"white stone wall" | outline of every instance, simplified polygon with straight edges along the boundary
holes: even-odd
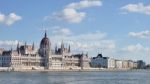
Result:
[[[122,60],[116,60],[116,68],[121,69],[122,69]]]
[[[115,68],[115,59],[111,58],[110,59],[109,57],[108,62],[107,68],[113,68],[111,69]]]

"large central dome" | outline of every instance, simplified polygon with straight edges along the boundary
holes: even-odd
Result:
[[[48,37],[47,39],[47,35],[45,31],[45,36],[44,37],[41,41],[40,46],[40,48],[44,48],[49,49],[51,44],[50,40],[49,39]]]

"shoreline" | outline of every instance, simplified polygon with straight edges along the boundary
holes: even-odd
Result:
[[[18,70],[0,70],[0,72],[115,72],[128,71],[141,71],[145,70],[146,71],[150,70],[150,69],[71,69],[73,70],[67,69],[56,69],[42,70],[41,69],[35,70],[25,69],[22,69]]]

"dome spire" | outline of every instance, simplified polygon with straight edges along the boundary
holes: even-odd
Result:
[[[47,38],[47,34],[45,29],[45,38]]]
[[[40,46],[40,48],[43,48],[50,49],[51,44],[48,37],[47,36],[46,29],[45,31],[45,35],[41,41]]]

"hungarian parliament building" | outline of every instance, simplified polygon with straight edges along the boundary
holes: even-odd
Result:
[[[62,40],[60,48],[55,47],[55,49],[51,49],[51,43],[48,37],[47,36],[46,31],[45,34],[40,43],[40,45],[39,49],[35,49],[34,42],[33,45],[27,45],[26,43],[23,45],[21,45],[18,43],[15,50],[13,49],[10,50],[0,49],[0,67],[7,67],[11,69],[17,69],[15,70],[26,69],[48,69],[46,70],[53,69],[85,69],[90,67],[90,63],[89,65],[90,59],[87,54],[73,54],[71,53],[70,44],[66,49]]]

